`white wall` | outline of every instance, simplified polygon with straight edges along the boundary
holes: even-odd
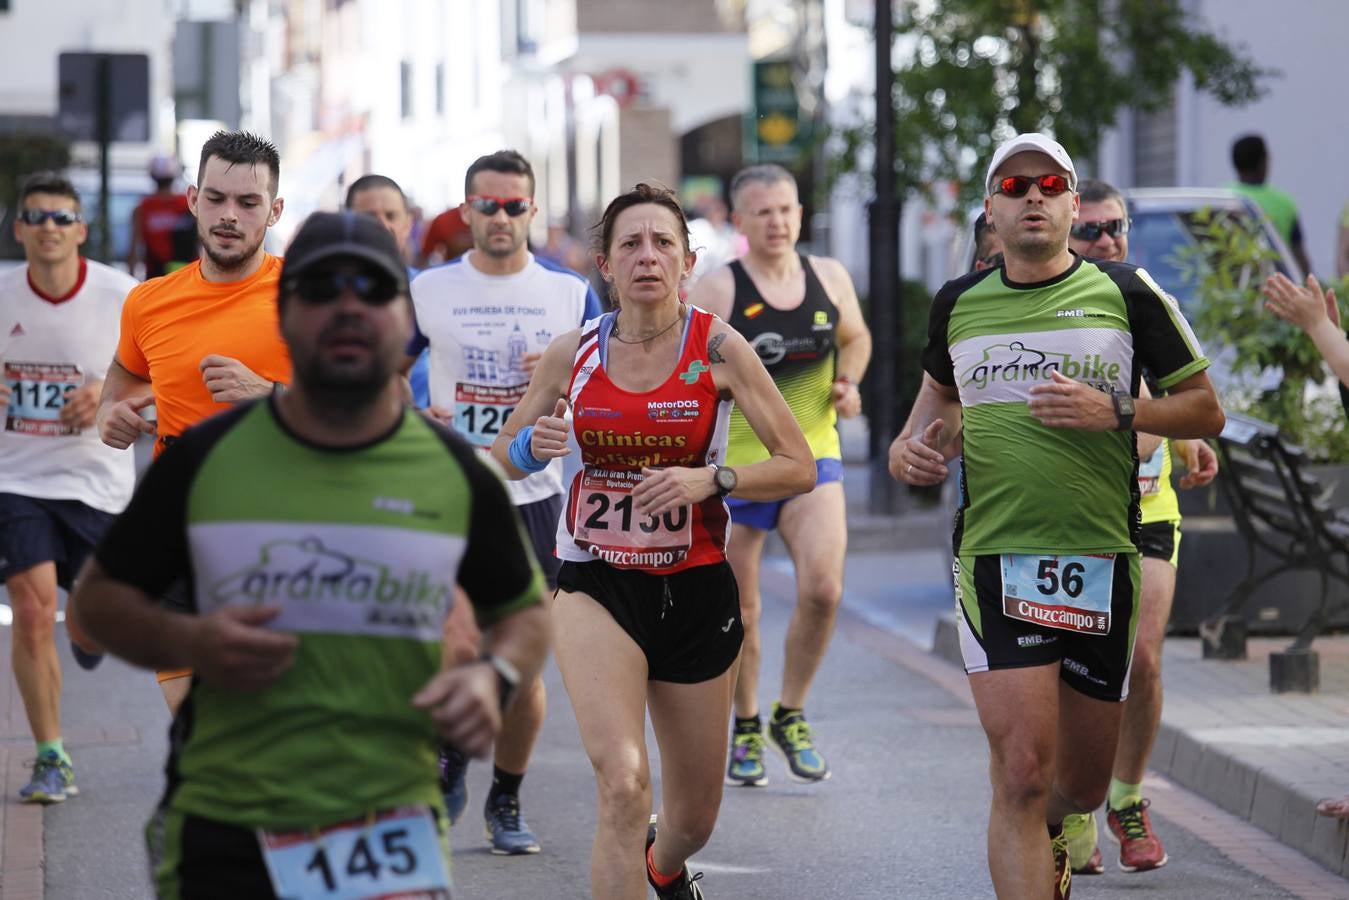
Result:
[[[113,162],[141,165],[152,148],[170,146],[173,136],[160,113],[172,99],[170,50],[175,28],[170,0],[63,0],[59,2],[15,2],[9,12],[0,14],[0,42],[4,55],[3,75],[0,79],[0,114],[54,116],[57,111],[58,54],[71,51],[100,51],[149,54],[150,60],[151,141],[149,145],[114,145]]]
[[[1271,151],[1270,184],[1290,193],[1298,204],[1308,253],[1315,271],[1322,276],[1333,276],[1336,226],[1349,193],[1349,170],[1344,149],[1349,138],[1349,103],[1345,103],[1345,41],[1349,34],[1349,4],[1341,0],[1282,0],[1275,6],[1264,0],[1201,0],[1198,10],[1223,39],[1246,45],[1260,66],[1282,70],[1283,76],[1269,81],[1269,95],[1251,106],[1229,110],[1205,95],[1196,96],[1190,121],[1181,124],[1194,140],[1179,148],[1181,172],[1190,167],[1199,186],[1225,185],[1235,178],[1230,163],[1230,143],[1248,131],[1262,133]]]

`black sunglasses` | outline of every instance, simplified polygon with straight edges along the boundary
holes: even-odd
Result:
[[[517,217],[529,211],[532,206],[532,199],[524,197],[503,198],[486,195],[475,195],[467,198],[468,203],[472,209],[484,215],[491,216],[496,214],[499,210],[504,209],[509,217]]]
[[[383,276],[367,274],[314,273],[299,276],[291,282],[291,291],[303,302],[313,305],[321,305],[336,301],[345,290],[350,290],[364,303],[377,306],[386,305],[399,296],[399,286],[391,279]]]
[[[83,219],[80,213],[72,210],[53,210],[26,208],[17,212],[17,217],[21,222],[33,226],[40,226],[49,219],[59,226],[68,226],[79,222]]]
[[[1060,195],[1071,188],[1067,177],[1059,174],[1045,174],[1038,176],[1026,176],[1022,175],[1008,176],[999,179],[997,183],[995,193],[1001,193],[1009,197],[1018,198],[1025,196],[1028,192],[1032,184],[1038,186],[1041,194],[1047,197]]]
[[[1070,229],[1070,234],[1074,239],[1092,242],[1096,241],[1102,234],[1115,237],[1127,234],[1131,224],[1129,218],[1119,218],[1098,222],[1076,223]]]

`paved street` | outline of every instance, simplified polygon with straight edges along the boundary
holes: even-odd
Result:
[[[916,638],[947,606],[937,586],[942,562],[938,553],[854,554],[849,559],[849,603],[809,710],[836,774],[826,785],[809,787],[789,783],[775,757],[768,788],[729,790],[713,842],[693,861],[709,897],[779,900],[786,898],[965,898],[990,896],[983,837],[987,799],[985,746],[959,669],[925,651]],[[167,718],[152,678],[109,660],[94,676],[67,666],[67,730],[80,774],[81,796],[43,813],[45,866],[41,881],[49,898],[137,898],[149,895],[140,830],[161,789]],[[549,720],[523,792],[528,818],[545,845],[537,858],[504,859],[487,853],[478,816],[490,769],[477,763],[470,771],[471,811],[453,833],[457,898],[585,897],[594,811],[593,783],[556,671],[549,667]],[[1349,897],[1349,885],[1250,825],[1162,779],[1151,779],[1147,790],[1164,812],[1156,818],[1172,861],[1160,872],[1126,876],[1111,865],[1103,877],[1075,881],[1075,898],[1139,895],[1199,897]],[[22,762],[32,757],[17,696],[10,685],[1,699],[6,774],[0,900],[41,896],[19,891],[35,849],[22,843],[38,816],[11,801]],[[785,560],[770,559],[765,570],[766,684],[776,680],[792,585]],[[880,581],[887,576],[893,585],[885,602],[893,627],[879,627]]]

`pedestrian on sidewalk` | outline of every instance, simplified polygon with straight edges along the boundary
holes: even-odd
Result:
[[[798,598],[787,631],[780,688],[769,715],[768,738],[785,758],[789,777],[800,783],[822,783],[832,773],[804,713],[807,695],[827,652],[842,595],[847,532],[838,419],[856,416],[862,411],[859,387],[871,356],[871,341],[850,276],[838,260],[797,252],[803,213],[794,176],[778,165],[756,165],[738,172],[731,181],[732,219],[749,244],[744,256],[701,277],[690,294],[689,302],[718,316],[745,337],[763,362],[810,443],[817,472],[815,489],[799,496],[767,502],[737,498],[728,500],[733,525],[728,557],[738,583],[745,638],[735,696],[727,785],[762,786],[769,782],[763,759],[765,744],[758,694],[761,655],[759,572],[766,540],[773,529],[779,530],[795,568]],[[737,403],[729,423],[727,464],[737,466],[767,459],[770,454],[748,424],[746,407]]]
[[[299,229],[280,272],[279,325],[296,367],[292,388],[189,427],[157,460],[87,566],[70,604],[76,620],[112,652],[145,668],[191,667],[195,676],[172,727],[167,790],[145,833],[159,897],[449,896],[447,825],[436,775],[437,736],[480,756],[489,752],[517,683],[537,675],[546,654],[549,632],[539,574],[501,480],[468,443],[404,405],[398,367],[412,328],[405,266],[393,237],[369,215],[314,213]],[[486,633],[483,658],[441,672],[442,625],[458,588],[466,592]],[[153,600],[180,577],[193,587],[186,615],[165,609]]]
[[[80,256],[88,232],[77,191],[67,179],[49,171],[27,177],[20,190],[14,233],[26,260],[0,277],[0,358],[4,359],[0,398],[7,410],[0,442],[0,570],[14,614],[10,633],[12,666],[37,751],[31,781],[18,791],[22,802],[57,803],[78,792],[72,760],[61,735],[62,673],[54,640],[59,587],[68,590],[88,554],[130,498],[134,481],[134,459],[102,444],[93,425],[103,380],[116,347],[117,325],[126,296],[138,284],[131,276]],[[88,654],[84,639],[72,630],[77,661],[84,667],[96,666],[101,656]]]
[[[552,612],[557,639],[557,660],[597,782],[600,809],[591,862],[591,891],[594,898],[643,897],[643,872],[661,900],[700,900],[702,893],[685,862],[711,837],[721,802],[726,726],[743,633],[736,580],[725,558],[730,519],[724,497],[766,501],[812,489],[816,472],[806,438],[748,342],[714,315],[679,300],[680,288],[695,264],[682,207],[669,189],[642,184],[612,200],[599,223],[598,265],[617,308],[550,343],[491,452],[516,481],[562,457],[568,494],[557,532],[557,554],[562,560]],[[766,459],[735,468],[724,465],[727,420],[732,402],[745,409],[750,426],[767,449]],[[661,828],[655,829],[645,727],[648,709],[660,752],[662,776]]]
[[[949,281],[934,299],[923,363],[925,374],[912,414],[890,449],[890,472],[907,483],[929,485],[943,481],[956,434],[963,439],[962,499],[954,534],[957,627],[970,686],[990,746],[992,794],[987,850],[993,883],[999,897],[1067,897],[1072,877],[1061,823],[1066,815],[1093,810],[1105,799],[1117,745],[1139,604],[1135,428],[1170,437],[1206,437],[1218,434],[1225,418],[1205,371],[1209,364],[1177,306],[1143,270],[1123,263],[1085,259],[1068,249],[1069,232],[1079,207],[1074,163],[1061,145],[1040,133],[1018,135],[997,148],[987,169],[985,211],[1004,243],[1004,265]],[[1155,373],[1166,396],[1136,400],[1144,366]]]
[[[1126,872],[1148,871],[1165,865],[1169,857],[1150,823],[1149,800],[1142,796],[1142,782],[1161,719],[1163,692],[1161,673],[1162,649],[1174,597],[1181,533],[1181,518],[1178,497],[1172,482],[1173,458],[1183,462],[1188,472],[1179,480],[1182,489],[1210,484],[1219,469],[1215,451],[1202,440],[1171,440],[1141,432],[1137,433],[1141,524],[1138,541],[1141,575],[1140,605],[1129,679],[1129,687],[1106,805],[1108,829],[1119,847],[1119,866]],[[1084,257],[1115,262],[1127,261],[1129,221],[1125,200],[1116,188],[1104,182],[1088,179],[1079,184],[1080,209],[1069,234],[1069,250]],[[1074,874],[1100,874],[1105,870],[1094,812],[1068,815],[1062,825]],[[1151,387],[1151,372],[1145,372],[1140,396],[1149,397],[1161,392]]]

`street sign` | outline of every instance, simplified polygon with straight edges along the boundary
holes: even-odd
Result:
[[[102,139],[121,142],[147,142],[150,136],[149,121],[149,60],[146,54],[71,52],[58,55],[58,128],[73,140],[95,141]],[[99,133],[99,106],[106,96],[108,116],[106,136]]]
[[[753,108],[746,132],[746,158],[762,163],[776,163],[794,169],[803,159],[809,139],[809,121],[801,119],[791,60],[756,61],[753,65]]]

